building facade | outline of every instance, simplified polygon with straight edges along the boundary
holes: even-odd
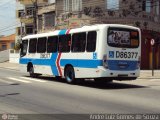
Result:
[[[55,28],[55,14],[56,16],[55,11],[55,5],[53,2],[52,4],[48,4],[44,6],[39,8],[38,11],[38,15],[37,19],[38,25],[37,24],[38,29],[38,33],[46,32],[51,31],[53,31]]]
[[[6,50],[9,49],[14,49],[15,45],[15,34],[11,34],[13,35],[5,36],[0,37],[0,51]]]
[[[46,4],[48,4],[48,0],[37,0],[37,5],[36,3],[37,10],[35,10],[35,4],[36,0],[17,0],[16,7],[17,8],[16,13],[17,23],[18,27],[16,29],[16,42],[21,40],[21,38],[25,36],[30,34],[34,34],[35,33],[35,29],[34,28],[36,27],[37,28],[37,23],[36,26],[35,25],[34,21],[34,17],[38,17],[36,16],[35,15],[35,11],[38,11],[38,7],[40,7]]]
[[[142,32],[142,44],[141,69],[151,69],[152,67],[152,51],[151,47],[150,42],[151,39],[155,39],[157,43],[158,42],[160,38],[160,0],[56,0],[56,29],[60,29],[80,27],[85,25],[100,24],[104,23],[119,24],[125,24],[135,26],[140,28]],[[155,63],[154,68],[159,69],[160,69],[160,48],[158,44],[157,44],[153,47],[155,47],[155,52],[154,50],[155,55],[154,59]]]

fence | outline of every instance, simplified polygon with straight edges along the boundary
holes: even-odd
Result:
[[[3,50],[5,51],[0,51],[0,62],[5,62],[9,60],[9,50]]]
[[[9,62],[12,63],[19,63],[19,60],[20,56],[19,51],[13,50],[9,50]]]

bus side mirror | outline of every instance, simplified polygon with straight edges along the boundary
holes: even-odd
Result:
[[[24,44],[20,43],[20,57],[23,57],[23,45]]]
[[[23,44],[21,42],[20,44],[20,49],[24,48],[23,47]]]

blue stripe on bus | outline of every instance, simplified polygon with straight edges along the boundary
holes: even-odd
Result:
[[[103,66],[103,61],[101,60],[94,60],[78,59],[61,59],[60,64],[61,67],[65,67],[66,64],[70,64],[74,66],[72,67],[88,68],[97,68],[99,66]],[[134,61],[120,60],[107,60],[108,64],[109,70],[116,70],[127,71],[136,70],[137,65],[138,61]],[[58,75],[58,69],[57,71],[56,61],[57,53],[55,54],[53,54],[51,59],[36,59],[22,58],[20,59],[20,63],[23,64],[28,64],[28,62],[32,62],[35,65],[42,65],[51,66],[53,74],[56,75]]]
[[[59,33],[59,35],[65,35],[67,31],[68,30],[61,30]]]
[[[80,60],[76,59],[61,59],[60,63],[60,67],[61,66],[65,67],[66,64],[70,64],[74,66],[74,67],[89,68],[97,68],[98,66],[102,66],[102,60],[93,60],[79,59]]]
[[[84,60],[78,59],[80,60],[74,59],[61,59],[60,64],[60,66],[65,67],[66,64],[70,64],[74,66],[72,67],[76,67],[89,68],[97,68],[98,66],[102,66],[102,60],[88,60],[82,59]],[[41,65],[54,67],[52,69],[54,74],[57,73],[58,73],[57,68],[57,67],[53,65],[55,64],[56,66],[55,62],[57,62],[53,60],[56,58],[50,59],[33,59],[25,58],[21,58],[20,60],[20,64],[28,64],[28,62],[32,62],[32,64],[37,65]],[[57,55],[52,56],[54,57]]]
[[[53,61],[53,65],[51,62],[51,59],[35,59],[25,58],[21,58],[20,60],[20,64],[28,64],[30,62],[34,65],[40,65],[49,66],[54,65],[54,61],[52,60]]]
[[[48,59],[51,61],[49,62],[52,70],[52,73],[56,76],[58,76],[58,70],[56,64],[56,60],[58,55],[58,51],[57,53],[52,53],[51,59]],[[44,62],[43,63],[45,63],[45,59]],[[39,59],[38,61],[40,61]],[[44,64],[42,64],[42,65],[43,65]]]
[[[108,60],[107,63],[108,61],[108,66],[110,70],[114,70],[129,71],[136,70],[137,68],[138,61],[134,61],[122,60]]]

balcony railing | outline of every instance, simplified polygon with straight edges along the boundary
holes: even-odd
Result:
[[[25,5],[28,4],[34,4],[32,3],[36,0],[31,1],[33,0],[18,0],[20,3]],[[38,0],[38,4],[41,3],[48,3],[48,0]]]
[[[27,24],[33,23],[34,20],[33,17],[28,18],[30,17],[26,18],[28,17],[24,18],[22,18],[21,17],[20,22]]]

